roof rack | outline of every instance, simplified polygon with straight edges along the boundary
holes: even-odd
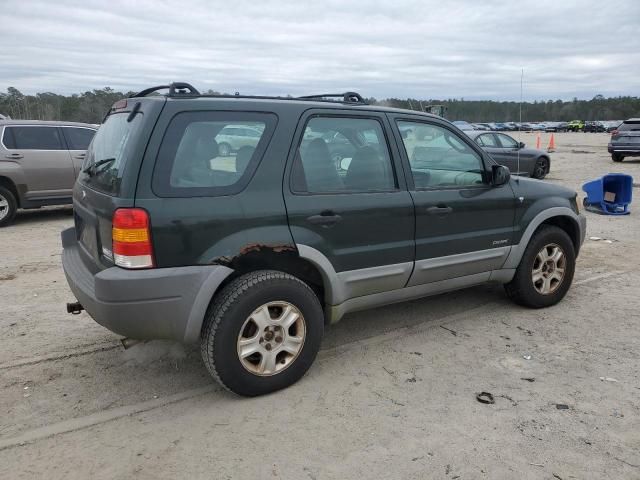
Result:
[[[169,89],[168,97],[191,97],[200,96],[200,92],[196,88],[189,84],[184,82],[174,82],[168,85],[163,85],[147,88],[135,94],[130,95],[129,98],[145,97],[160,90]]]
[[[222,94],[202,94],[194,87],[188,83],[184,82],[175,82],[170,84],[151,87],[129,96],[129,98],[136,98],[145,97],[161,90],[169,89],[168,97],[179,98],[209,97],[228,98],[243,98],[266,99],[289,100],[300,100],[326,102],[339,102],[357,105],[368,105],[363,97],[356,92],[334,93],[320,94],[295,97],[263,96],[254,96],[240,95],[237,91],[234,95]]]
[[[321,100],[324,98],[342,98],[341,102],[348,103],[354,103],[366,105],[367,103],[361,95],[356,92],[351,92],[329,94],[324,94],[310,95],[297,97],[298,99],[317,100]]]

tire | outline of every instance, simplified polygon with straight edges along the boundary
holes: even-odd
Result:
[[[219,155],[225,157],[229,156],[231,152],[231,146],[227,143],[221,143],[218,147]]]
[[[575,270],[575,251],[572,241],[565,231],[557,227],[549,225],[543,225],[534,235],[529,242],[512,281],[505,285],[505,290],[509,298],[517,304],[531,308],[542,308],[554,305],[564,298],[571,285]],[[558,262],[555,268],[550,268],[540,261],[539,255],[545,247],[547,254],[554,252],[553,247],[557,247],[562,251],[564,258],[564,263]],[[547,276],[552,277],[549,283],[553,289],[546,293],[541,293],[540,289],[546,286],[545,267]],[[559,269],[559,265],[563,265],[563,274],[561,280],[553,278]],[[538,270],[542,278],[535,283],[533,279],[534,269]]]
[[[16,199],[12,192],[8,189],[0,185],[0,227],[4,227],[11,224],[16,214],[18,206]]]
[[[618,153],[613,153],[612,156],[612,160],[615,162],[622,162],[624,158],[624,157],[622,154]]]
[[[324,315],[319,299],[309,286],[294,276],[278,271],[263,270],[250,273],[233,280],[215,297],[206,314],[201,340],[201,353],[205,364],[211,375],[226,389],[242,396],[257,396],[288,387],[300,379],[310,367],[319,351],[324,329]],[[241,341],[250,344],[243,346],[253,353],[244,359],[240,358]],[[293,318],[298,315],[290,328],[277,327],[288,318]],[[271,364],[275,370],[270,372],[266,366],[268,357],[275,360]],[[285,343],[292,351],[297,344],[298,351],[293,354],[285,350]],[[258,322],[276,331],[260,329]],[[264,310],[265,305],[270,305],[269,309]]]
[[[539,157],[536,161],[533,172],[532,177],[538,179],[543,179],[547,175],[548,169],[548,159],[545,157]]]

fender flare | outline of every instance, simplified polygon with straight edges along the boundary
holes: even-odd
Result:
[[[581,244],[585,235],[584,221],[574,211],[567,207],[554,207],[543,210],[539,213],[530,221],[521,238],[519,244],[512,246],[511,251],[506,260],[502,268],[507,269],[516,269],[533,235],[540,225],[550,218],[557,217],[568,217],[574,222],[575,226],[579,232],[579,240]]]

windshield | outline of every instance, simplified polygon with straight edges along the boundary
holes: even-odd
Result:
[[[110,115],[105,122],[99,129],[88,148],[86,158],[79,178],[81,182],[92,188],[111,195],[118,195],[122,176],[130,153],[129,140],[135,133],[142,121],[143,114],[139,113],[128,123],[127,119],[130,113],[124,112]]]

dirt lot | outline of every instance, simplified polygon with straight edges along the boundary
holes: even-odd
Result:
[[[559,306],[539,311],[526,310],[507,302],[500,287],[482,287],[352,315],[328,330],[320,356],[305,378],[290,389],[261,398],[243,399],[221,391],[207,375],[196,348],[154,341],[123,351],[116,336],[94,323],[87,315],[71,316],[64,312],[65,302],[73,300],[60,267],[59,231],[73,223],[69,208],[22,213],[13,226],[0,231],[0,478],[128,479],[189,478],[225,479],[280,478],[290,479],[403,478],[499,479],[640,478],[640,206],[627,217],[607,217],[588,213],[588,236],[598,236],[613,242],[587,240],[580,256],[573,288]],[[557,152],[552,155],[552,172],[548,180],[579,189],[583,182],[609,172],[623,171],[640,180],[640,161],[613,164],[606,151],[607,134],[556,134]],[[480,390],[494,393],[495,405],[483,405],[474,398]],[[534,135],[522,135],[523,142],[535,144]]]

